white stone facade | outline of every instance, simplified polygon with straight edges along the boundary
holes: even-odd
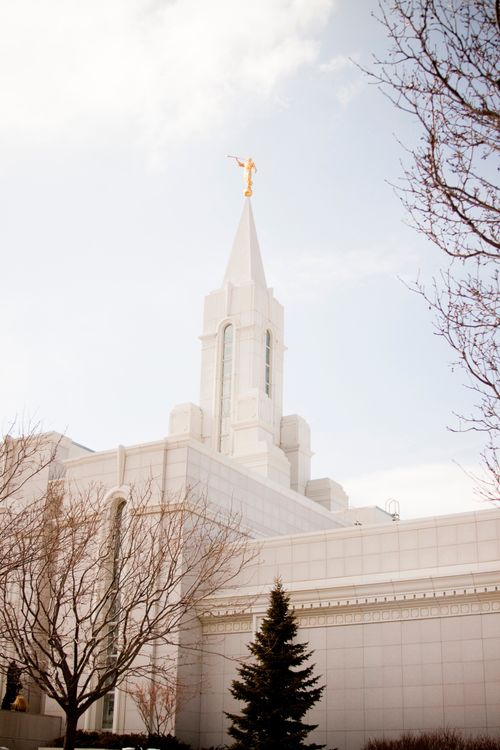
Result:
[[[322,700],[307,717],[319,726],[311,738],[342,750],[358,750],[369,737],[397,737],[403,732],[451,726],[468,732],[500,735],[500,600],[499,563],[500,511],[494,510],[367,527],[363,526],[270,539],[262,544],[259,564],[244,574],[245,580],[232,591],[224,592],[202,619],[205,649],[203,672],[204,690],[201,709],[201,744],[206,746],[220,742],[228,723],[223,712],[238,709],[227,688],[236,675],[237,660],[247,657],[246,645],[258,627],[267,605],[266,594],[273,576],[280,575],[291,596],[299,622],[299,637],[314,650],[313,662],[326,687]],[[241,603],[240,612],[231,611],[231,601],[237,594]]]
[[[214,505],[239,511],[245,529],[259,546],[259,561],[246,570],[231,589],[224,590],[201,612],[198,636],[205,648],[187,663],[179,650],[178,675],[193,686],[194,697],[176,716],[175,733],[198,748],[225,743],[227,722],[223,712],[238,710],[228,690],[239,660],[247,657],[246,647],[263,616],[274,577],[281,576],[299,616],[299,638],[310,643],[317,672],[326,686],[321,702],[307,718],[320,726],[311,738],[342,750],[357,750],[370,737],[445,726],[500,735],[500,509],[400,523],[377,507],[349,509],[346,493],[334,479],[310,477],[310,430],[302,416],[282,414],[284,341],[283,310],[266,283],[250,202],[247,198],[222,287],[207,296],[204,310],[200,404],[180,404],[170,414],[169,436],[156,442],[92,454],[65,438],[61,462],[70,481],[102,483],[110,493],[152,479],[163,493],[181,491],[188,485],[200,488]],[[114,731],[139,731],[143,729],[131,699],[116,690]],[[99,728],[100,706],[95,706],[84,719],[86,729]],[[57,707],[46,702],[45,712],[57,714]]]
[[[368,527],[363,526],[270,539],[263,542],[260,561],[241,586],[213,603],[213,610],[202,618],[207,655],[204,660],[204,683],[213,687],[205,691],[202,702],[202,744],[207,746],[218,741],[227,724],[222,711],[238,710],[227,688],[236,674],[236,660],[246,656],[246,648],[266,609],[266,592],[273,575],[280,574],[292,598],[300,626],[299,637],[314,649],[314,664],[326,687],[323,699],[307,718],[320,725],[312,738],[331,747],[356,750],[371,736],[397,737],[404,731],[453,726],[474,733],[500,734],[500,585],[498,576],[500,513],[495,510]],[[231,613],[231,597],[247,595],[249,608]],[[223,643],[223,656],[218,655]]]

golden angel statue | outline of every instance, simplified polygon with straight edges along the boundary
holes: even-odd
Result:
[[[242,161],[239,157],[235,156],[231,156],[228,158],[234,158],[237,162],[239,166],[245,170],[246,188],[244,192],[244,196],[248,197],[252,196],[252,172],[258,171],[254,162],[251,157],[247,157],[246,161]]]

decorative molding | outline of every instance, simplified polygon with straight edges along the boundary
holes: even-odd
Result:
[[[369,610],[365,609],[359,612],[354,611],[335,614],[317,614],[297,617],[299,627],[305,627],[309,628],[342,625],[370,623],[378,623],[436,618],[500,612],[500,598],[496,600],[484,601],[459,602],[447,604],[437,602],[426,605],[402,607],[387,606]]]
[[[212,635],[233,633],[240,632],[252,632],[252,618],[246,618],[244,619],[224,620],[216,622],[213,621],[205,622],[203,628],[203,633],[207,635]]]
[[[322,603],[293,604],[299,627],[304,628],[327,627],[369,623],[378,623],[494,613],[500,613],[500,592],[497,585],[468,591],[463,589],[437,595],[433,592],[421,594],[399,594],[392,597],[377,597]],[[239,632],[252,632],[252,617],[255,617],[258,628],[264,615],[263,611],[250,606],[247,610],[240,609],[205,612],[200,616],[204,634],[221,634]]]

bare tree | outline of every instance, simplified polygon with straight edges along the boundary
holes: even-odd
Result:
[[[40,424],[31,422],[23,424],[14,420],[9,425],[5,434],[0,441],[0,504],[4,505],[11,499],[17,499],[25,486],[54,463],[60,442],[61,436],[54,433],[42,433]]]
[[[158,680],[154,672],[149,680],[134,684],[129,686],[127,691],[134,701],[148,733],[152,735],[163,736],[167,735],[171,726],[171,721],[177,710],[181,708],[189,694],[188,689],[178,682],[164,682]]]
[[[435,244],[448,258],[448,266],[429,289],[418,282],[415,287],[435,313],[436,332],[451,345],[477,396],[476,407],[471,415],[461,415],[462,429],[478,430],[487,433],[483,461],[489,477],[483,488],[485,497],[496,500],[500,498],[500,479],[497,443],[500,426],[498,336],[500,321],[500,298],[498,264],[500,253],[499,213],[500,209],[497,175],[500,140],[499,74],[500,66],[500,0],[380,0],[378,19],[386,29],[391,45],[386,59],[375,59],[375,69],[369,73],[396,106],[417,119],[420,138],[417,146],[406,148],[409,158],[398,190],[415,227]]]
[[[23,520],[22,509],[26,511],[34,503],[40,509],[39,499],[44,497],[49,478],[53,476],[57,465],[56,459],[62,436],[56,433],[42,433],[39,423],[14,421],[9,424],[7,433],[0,438],[0,585],[6,573],[18,564],[21,549],[13,542],[19,535]],[[32,547],[30,555],[36,554]],[[29,486],[30,493],[25,492]]]
[[[20,547],[19,564],[8,573],[7,586],[0,591],[0,625],[25,673],[62,708],[66,716],[65,749],[73,750],[78,719],[97,701],[105,698],[128,676],[161,674],[163,666],[154,660],[155,646],[175,646],[178,631],[196,617],[196,607],[201,600],[231,580],[253,555],[247,549],[237,515],[216,513],[205,497],[198,497],[194,491],[187,491],[181,498],[166,498],[150,482],[141,492],[131,488],[126,497],[107,499],[103,487],[92,486],[80,491],[69,491],[62,481],[52,483],[44,508],[45,522],[40,524],[40,507],[31,507],[15,542]],[[30,548],[44,551],[41,555],[30,555]]]

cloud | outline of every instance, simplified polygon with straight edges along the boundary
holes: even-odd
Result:
[[[335,79],[332,89],[337,100],[344,108],[360,93],[364,86],[364,82],[363,75],[356,66],[355,63],[359,56],[355,53],[350,56],[341,55],[337,55],[333,57],[328,61],[319,64],[318,68],[321,73],[332,75]]]
[[[270,279],[276,279],[276,289],[286,296],[311,300],[330,294],[335,287],[357,285],[361,281],[383,276],[392,277],[399,276],[413,278],[412,274],[416,273],[418,256],[412,247],[387,246],[381,247],[373,247],[357,248],[340,252],[303,254],[297,257],[291,251],[287,256],[268,261]]]
[[[480,475],[478,466],[467,466],[462,468],[452,463],[427,463],[414,465],[401,466],[351,477],[342,482],[353,506],[371,505],[376,504],[383,508],[387,500],[393,498],[399,501],[401,518],[405,519],[454,513],[483,509],[488,506],[474,494],[474,483],[469,474]]]
[[[351,60],[348,56],[342,55],[338,55],[331,58],[328,62],[319,64],[319,70],[324,73],[337,73],[343,71],[347,69],[351,69],[353,64]]]
[[[156,0],[44,0],[18,0],[3,5],[0,29],[0,133],[4,141],[24,144],[62,140],[78,142],[104,132],[115,139],[128,130],[149,149],[160,149],[172,139],[185,138],[218,126],[232,111],[248,111],[257,102],[266,102],[276,89],[301,67],[316,62],[319,50],[318,36],[329,16],[334,0],[210,0],[174,0],[167,2]]]

